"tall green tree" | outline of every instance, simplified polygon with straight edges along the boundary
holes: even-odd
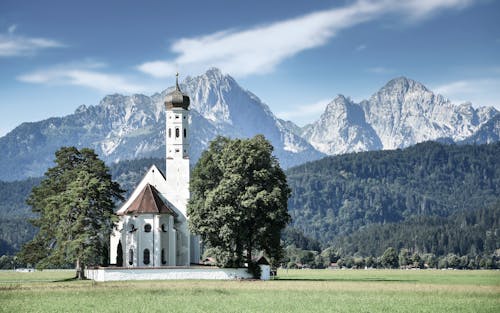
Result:
[[[280,233],[290,220],[287,208],[287,201],[290,195],[290,190],[287,184],[286,177],[277,160],[272,154],[273,147],[261,134],[251,139],[239,139],[231,140],[220,136],[210,143],[209,149],[203,153],[193,171],[190,184],[191,198],[188,204],[189,228],[192,232],[200,235],[205,244],[215,252],[218,265],[241,267],[245,261],[250,265],[252,261],[252,253],[262,251],[274,261],[279,260],[282,256],[282,248],[280,244]]]
[[[85,148],[79,150],[74,147],[63,147],[55,153],[56,157],[56,165],[48,170],[40,184],[32,189],[27,201],[38,217],[31,221],[33,225],[39,227],[39,231],[35,236],[33,240],[24,245],[20,255],[25,262],[35,264],[39,268],[45,268],[49,266],[62,266],[73,263],[76,265],[78,279],[83,277],[84,266],[102,264],[108,245],[109,236],[114,225],[114,216],[115,200],[123,200],[121,188],[118,183],[112,181],[109,171],[103,161],[99,159],[93,150]]]
[[[393,247],[390,247],[386,249],[381,258],[381,262],[384,267],[389,268],[397,268],[398,266],[398,255],[396,251]]]

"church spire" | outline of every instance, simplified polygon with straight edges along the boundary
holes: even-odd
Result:
[[[188,109],[190,102],[189,96],[188,96],[181,91],[179,86],[178,79],[179,73],[176,73],[176,83],[175,90],[166,95],[165,102],[164,102],[167,109],[178,108],[182,108],[186,110],[188,110]]]

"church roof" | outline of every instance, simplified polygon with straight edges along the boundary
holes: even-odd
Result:
[[[190,99],[187,95],[182,92],[179,86],[178,81],[178,74],[177,72],[176,79],[176,85],[175,90],[166,95],[165,101],[164,103],[167,109],[171,109],[176,107],[178,108],[182,108],[186,110],[188,109],[190,103]]]
[[[127,209],[119,213],[120,215],[131,214],[139,214],[143,213],[156,214],[170,214],[177,217],[177,213],[166,203],[162,200],[157,189],[153,186],[148,183],[139,194],[128,207]]]

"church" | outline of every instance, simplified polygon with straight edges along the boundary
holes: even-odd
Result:
[[[110,264],[122,267],[137,268],[172,266],[179,266],[186,267],[200,262],[200,244],[199,237],[189,233],[188,226],[187,205],[190,195],[189,191],[190,169],[189,146],[188,142],[190,134],[189,127],[189,112],[190,98],[182,92],[179,86],[177,73],[175,90],[168,94],[165,99],[166,117],[166,174],[162,173],[156,166],[152,165],[130,196],[116,213],[120,219],[110,238]]]

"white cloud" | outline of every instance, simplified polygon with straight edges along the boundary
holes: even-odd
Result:
[[[84,61],[86,62],[59,65],[49,68],[39,70],[18,76],[17,79],[22,82],[52,85],[71,85],[87,87],[93,89],[104,92],[115,92],[130,93],[147,92],[152,90],[153,86],[147,86],[142,84],[134,83],[125,77],[120,75],[104,73],[98,70],[103,68],[107,65],[98,62]]]
[[[51,48],[56,48],[65,47],[65,45],[58,41],[46,38],[38,37],[27,37],[15,34],[17,27],[15,24],[8,27],[6,34],[0,34],[0,57],[6,57],[23,56],[36,54],[39,50]]]
[[[198,37],[177,39],[169,49],[178,56],[173,59],[167,60],[157,60],[141,64],[137,68],[141,71],[156,77],[167,77],[173,75],[173,68],[179,68],[184,72],[200,72],[209,67],[218,67],[236,76],[244,76],[271,72],[283,61],[303,51],[324,45],[340,31],[365,22],[374,20],[388,14],[395,14],[403,18],[416,21],[421,20],[444,9],[461,9],[471,4],[471,0],[410,0],[406,1],[392,0],[382,0],[376,1],[360,0],[345,6],[309,14],[295,18],[258,26],[252,28],[239,30],[226,30]]]
[[[9,34],[13,34],[17,28],[17,25],[15,24],[12,25],[8,27],[8,32]]]
[[[500,78],[481,78],[483,79],[459,80],[439,85],[432,88],[435,92],[440,94],[448,98],[455,103],[462,103],[466,101],[470,101],[476,106],[494,106],[500,110],[500,89],[497,87],[500,86]]]
[[[403,12],[407,12],[410,20],[416,21],[421,20],[427,18],[436,14],[441,10],[446,9],[451,9],[460,10],[465,8],[473,4],[476,0],[412,0],[410,1],[395,1],[394,5],[395,5],[397,9]]]
[[[368,47],[364,44],[360,44],[362,45],[358,45],[355,49],[356,52],[359,52],[364,50]]]
[[[277,113],[276,115],[285,120],[295,119],[294,120],[300,119],[300,123],[307,123],[317,119],[320,115],[322,113],[325,111],[327,104],[331,102],[331,99],[323,99],[311,104],[302,105],[292,108],[288,111],[282,111]]]

